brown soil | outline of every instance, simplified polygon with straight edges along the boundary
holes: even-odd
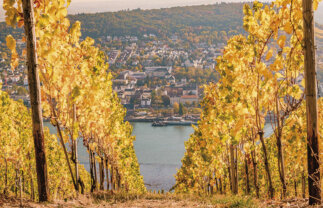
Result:
[[[215,207],[217,206],[207,204],[203,202],[198,201],[184,200],[180,200],[168,198],[160,199],[137,199],[121,201],[110,200],[106,201],[102,200],[98,201],[95,201],[88,196],[80,196],[79,199],[70,200],[66,201],[58,201],[47,203],[38,203],[32,202],[28,200],[22,200],[22,207],[31,208],[63,208],[77,208],[81,207],[88,208],[99,208],[103,207],[110,208],[116,207],[125,208],[165,208],[172,207],[176,208],[185,207],[189,208],[198,207],[204,208],[209,207]],[[0,200],[0,207],[3,208],[21,207],[20,204],[20,200],[15,199],[11,198],[9,199],[4,199]]]

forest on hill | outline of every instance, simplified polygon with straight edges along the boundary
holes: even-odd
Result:
[[[82,34],[85,36],[89,36],[94,38],[108,35],[112,36],[129,35],[134,35],[141,36],[146,33],[152,33],[158,36],[171,35],[175,33],[189,32],[200,33],[204,31],[223,31],[228,32],[233,31],[241,33],[243,30],[242,24],[243,12],[243,3],[220,3],[222,4],[195,6],[177,7],[171,8],[147,10],[142,10],[140,9],[129,11],[110,12],[93,14],[84,14],[74,15],[70,17],[72,22],[78,20],[82,22]]]
[[[144,10],[139,9],[133,10],[125,10],[116,12],[112,12],[85,14],[69,15],[70,22],[80,21],[82,24],[82,37],[91,37],[95,39],[105,36],[119,36],[132,35],[141,37],[145,34],[154,34],[160,37],[170,36],[176,34],[182,37],[192,34],[199,35],[207,33],[212,34],[213,32],[224,33],[229,36],[244,33],[243,24],[243,7],[244,3],[222,3],[220,4],[193,6],[177,7],[160,9]],[[5,43],[5,38],[7,34],[11,34],[16,38],[20,39],[23,31],[21,28],[13,28],[6,25],[5,22],[0,22],[0,41]],[[316,24],[316,26],[323,28],[322,25]]]
[[[104,36],[115,36],[134,35],[140,37],[148,33],[148,34],[153,33],[159,37],[168,36],[174,34],[195,33],[199,34],[208,31],[212,32],[215,31],[219,32],[224,31],[228,33],[238,34],[243,32],[242,22],[243,14],[243,3],[220,3],[222,4],[195,6],[177,7],[164,9],[144,10],[139,9],[128,11],[110,12],[90,14],[69,15],[72,24],[76,21],[82,22],[82,37],[91,37],[95,39]],[[15,37],[20,38],[23,30],[10,28],[4,22],[0,24],[0,41],[4,42],[6,35],[11,34]]]

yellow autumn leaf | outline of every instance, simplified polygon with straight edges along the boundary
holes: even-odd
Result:
[[[56,15],[58,18],[63,18],[67,16],[67,9],[64,7],[63,7],[59,9]]]
[[[285,35],[281,35],[283,36],[280,36],[277,42],[279,46],[279,47],[283,49],[285,45],[286,40],[286,36]]]
[[[291,23],[289,22],[287,22],[284,26],[284,31],[289,34],[291,34],[293,32],[293,28]]]
[[[296,99],[300,99],[303,93],[304,92],[300,89],[299,85],[293,85],[292,88],[289,89],[289,94]]]
[[[273,54],[273,50],[271,49],[267,52],[266,59],[267,61],[271,58]]]
[[[16,48],[16,40],[10,35],[9,34],[6,38],[6,43],[8,48],[12,51],[14,51]]]
[[[301,84],[302,87],[305,88],[305,79],[302,79]]]

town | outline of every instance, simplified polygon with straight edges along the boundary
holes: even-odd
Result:
[[[194,42],[183,40],[175,34],[168,38],[159,38],[154,34],[144,34],[142,37],[130,36],[101,37],[96,40],[101,49],[106,53],[108,57],[109,69],[113,76],[113,89],[118,95],[121,102],[127,109],[127,115],[126,119],[132,121],[147,121],[162,120],[166,118],[183,118],[193,121],[198,121],[201,111],[201,107],[200,103],[203,96],[203,85],[211,82],[215,82],[220,78],[215,69],[216,63],[216,58],[221,55],[224,49],[225,43],[209,44],[206,42]],[[0,83],[2,83],[2,89],[8,92],[13,99],[22,101],[29,107],[28,82],[26,74],[26,67],[22,64],[12,72],[9,61],[3,58],[0,61]],[[322,82],[323,58],[323,51],[318,51],[318,80]],[[17,45],[18,51],[22,51],[25,46],[21,40],[17,40]],[[319,96],[323,95],[323,83],[319,81]],[[323,41],[317,41],[318,48],[323,48]],[[0,43],[1,47],[1,51],[5,51],[5,43]]]
[[[185,116],[195,120],[199,119],[200,109],[200,102],[203,95],[203,84],[218,81],[218,73],[214,70],[216,62],[216,57],[221,55],[225,43],[217,45],[208,45],[205,43],[198,43],[185,48],[185,44],[174,34],[170,39],[162,40],[158,40],[155,34],[145,35],[141,38],[131,36],[119,37],[102,37],[98,39],[99,46],[105,51],[108,57],[109,67],[113,75],[113,87],[121,102],[127,109],[127,118],[140,117],[144,117],[148,119],[159,117],[172,116]],[[26,74],[26,68],[22,63],[13,72],[10,68],[9,60],[2,59],[0,67],[2,89],[8,92],[13,99],[18,100],[22,100],[27,106],[29,105],[28,88],[28,82]],[[25,48],[21,40],[17,40],[18,52]]]
[[[100,46],[105,50],[109,58],[109,67],[116,75],[113,81],[114,90],[117,92],[122,104],[127,107],[128,116],[147,119],[173,116],[177,115],[181,116],[186,115],[186,118],[195,120],[199,119],[200,109],[200,102],[203,95],[203,84],[217,81],[219,77],[215,70],[216,58],[222,54],[225,43],[211,44],[200,42],[193,43],[184,40],[174,33],[170,38],[159,38],[154,34],[145,34],[141,37],[131,36],[100,37],[99,42]]]

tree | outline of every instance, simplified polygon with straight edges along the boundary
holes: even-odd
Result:
[[[169,96],[165,95],[162,95],[161,98],[165,107],[169,106],[170,104],[170,100]]]
[[[157,102],[157,98],[158,100],[156,91],[152,91],[151,94],[151,102],[152,104],[156,104]]]
[[[309,205],[316,205],[321,204],[321,188],[320,183],[319,146],[318,122],[317,95],[317,85],[315,65],[315,42],[314,33],[313,0],[303,0],[303,15],[304,47],[304,53],[305,79],[306,103],[307,125],[307,141],[308,173]]]
[[[17,94],[20,95],[24,95],[28,94],[28,90],[27,92],[26,88],[19,86],[17,89]]]
[[[179,112],[179,104],[176,102],[173,104],[174,114],[178,114]]]
[[[181,116],[185,114],[187,111],[186,107],[181,103],[179,105],[179,111],[178,112],[180,116],[181,114]]]
[[[36,49],[36,40],[35,27],[34,12],[33,10],[34,6],[34,2],[31,0],[22,0],[23,6],[24,25],[27,43],[27,59],[28,77],[29,89],[31,105],[32,113],[34,145],[35,145],[36,163],[37,175],[38,187],[39,201],[43,202],[49,200],[49,196],[48,175],[47,168],[45,147],[44,138],[43,125],[41,103],[40,86]]]

